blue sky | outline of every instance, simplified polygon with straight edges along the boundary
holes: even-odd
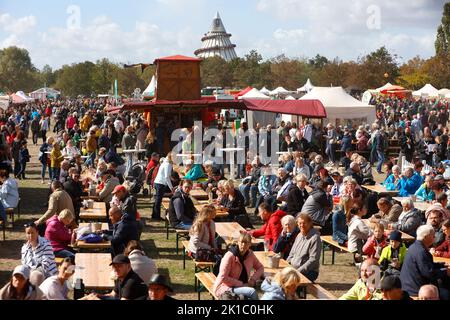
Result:
[[[207,0],[155,0],[151,1],[135,0],[126,1],[84,0],[33,1],[29,0],[14,1],[0,0],[0,48],[15,45],[28,49],[35,65],[40,68],[47,63],[56,69],[62,65],[87,60],[93,61],[105,57],[117,62],[149,62],[158,57],[174,54],[193,55],[193,51],[201,46],[200,38],[208,31],[215,12],[219,11],[228,32],[233,34],[232,42],[236,44],[238,56],[242,56],[252,49],[256,49],[267,59],[282,54],[292,57],[311,57],[318,53],[330,58],[339,57],[345,60],[355,59],[383,45],[400,56],[403,61],[419,55],[425,58],[434,55],[434,43],[437,27],[440,22],[444,0],[406,0],[402,1],[380,0]],[[74,5],[76,10],[67,12]],[[76,12],[79,8],[79,20]]]

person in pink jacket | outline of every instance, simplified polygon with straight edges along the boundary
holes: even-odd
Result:
[[[258,300],[258,296],[255,289],[256,281],[260,279],[264,273],[264,268],[250,248],[251,244],[251,235],[246,233],[240,235],[237,245],[230,246],[230,250],[225,254],[221,261],[219,273],[214,284],[213,289],[214,293],[219,297],[224,293],[228,291],[234,292],[235,294],[242,295],[248,299],[253,300]]]
[[[75,240],[73,230],[69,229],[68,226],[71,226],[74,220],[74,216],[72,212],[68,209],[64,209],[57,215],[52,216],[46,223],[47,224],[45,234],[45,238],[50,241],[52,247],[54,252],[55,257],[59,257],[63,258],[70,257],[70,258],[74,257],[74,254],[68,246]]]
[[[268,246],[268,250],[273,250],[273,247],[277,241],[279,236],[281,233],[283,228],[281,224],[281,220],[287,213],[281,210],[279,210],[272,212],[271,206],[263,202],[258,206],[259,215],[264,222],[264,225],[260,229],[251,231],[250,233],[253,237],[258,238],[264,236],[264,240]]]

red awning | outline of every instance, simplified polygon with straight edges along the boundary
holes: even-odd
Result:
[[[236,98],[240,97],[244,95],[253,89],[252,87],[248,86],[248,87],[242,90],[238,93],[233,96]]]
[[[262,111],[276,113],[289,114],[312,118],[324,118],[327,116],[323,104],[318,100],[274,100],[254,99],[232,100],[203,100],[187,100],[179,101],[157,100],[138,102],[129,102],[124,104],[122,110],[140,110],[144,111],[152,108],[153,107],[176,107],[181,108],[184,106],[202,106],[206,108],[235,109],[257,111]]]
[[[391,85],[393,86],[390,86],[386,88],[385,89],[380,91],[382,94],[386,94],[391,93],[395,91],[404,91],[405,89],[406,88],[399,86],[395,85]]]
[[[247,110],[258,111],[296,115],[311,118],[326,118],[327,114],[323,105],[319,100],[276,100],[254,99],[243,99]]]

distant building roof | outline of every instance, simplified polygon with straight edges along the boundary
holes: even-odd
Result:
[[[235,50],[236,45],[231,43],[230,37],[233,36],[226,32],[224,25],[218,12],[217,13],[213,20],[210,31],[202,38],[202,47],[195,51],[195,55],[202,58],[207,58],[217,56],[221,57],[227,61],[237,58]]]

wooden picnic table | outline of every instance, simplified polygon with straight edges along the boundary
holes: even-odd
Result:
[[[217,206],[215,206],[216,210],[216,218],[223,218],[228,217],[229,213],[227,211],[223,210],[222,210]],[[194,205],[197,211],[199,212],[208,204],[196,204]]]
[[[214,224],[216,228],[216,233],[224,240],[227,245],[231,244],[238,240],[239,237],[241,232],[246,232],[246,231],[239,223],[235,222],[218,222]],[[259,244],[264,242],[264,239],[252,238],[252,244],[255,245]]]
[[[208,198],[208,193],[202,189],[192,189],[189,194],[190,194],[190,196],[198,200],[207,200]]]
[[[290,266],[290,264],[285,260],[281,258],[280,257],[279,267],[277,268],[270,268],[269,265],[269,261],[268,256],[274,254],[273,252],[261,251],[254,251],[254,253],[257,258],[264,267],[264,276],[267,277],[273,276],[281,270],[286,267]],[[301,273],[301,282],[300,286],[307,286],[308,284],[312,284],[312,282],[307,278],[303,275]]]
[[[111,268],[109,265],[112,261],[111,254],[107,253],[77,253],[75,256],[75,261],[76,265],[75,269],[75,273],[73,277],[75,280],[79,278],[82,279],[85,289],[96,290],[109,290],[114,288],[114,281],[112,278],[113,273]]]
[[[431,204],[427,202],[423,201],[414,201],[414,207],[419,210],[422,211],[426,211]],[[393,197],[394,200],[400,203],[401,203],[402,200],[406,199],[410,199],[410,197]]]
[[[73,246],[74,249],[94,250],[106,250],[111,248],[111,242],[109,241],[105,241],[98,243],[87,243],[84,241],[78,240]]]
[[[396,231],[399,231],[401,234],[402,241],[407,242],[414,242],[416,239],[410,235],[406,233],[399,230]],[[362,219],[362,220],[366,225],[370,227],[371,223],[369,219]],[[385,232],[389,234],[390,232],[390,230],[385,230]]]
[[[102,223],[101,226],[101,230],[109,230],[109,226],[108,223]],[[90,226],[90,223],[80,223],[79,226],[79,228]]]
[[[383,194],[387,194],[391,196],[395,196],[398,194],[398,190],[388,191],[385,186],[378,184],[376,185],[363,185],[362,187],[369,191],[376,193],[379,195]]]
[[[450,258],[446,258],[442,257],[433,256],[433,261],[436,262],[442,262],[446,263],[450,265]]]
[[[107,220],[106,203],[104,202],[94,202],[94,205],[92,209],[86,208],[88,209],[82,208],[80,210],[80,219],[82,220],[86,220],[103,221]]]

